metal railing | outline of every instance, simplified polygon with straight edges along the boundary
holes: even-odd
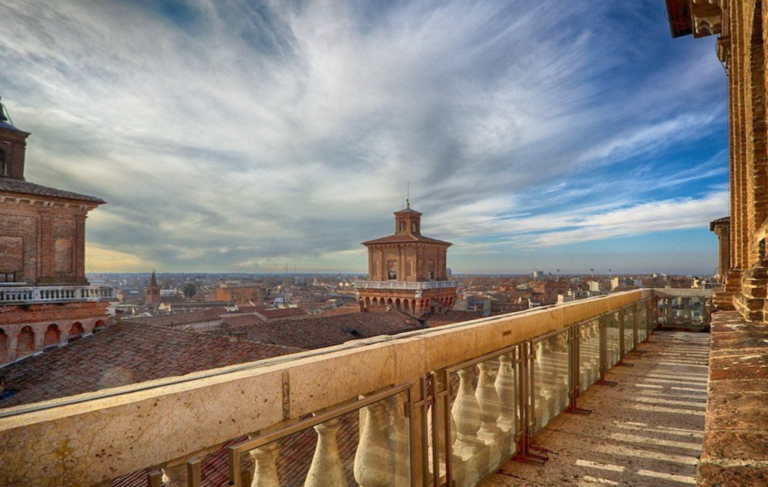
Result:
[[[0,304],[5,304],[9,305],[18,304],[34,304],[80,302],[85,301],[104,301],[114,299],[114,291],[112,287],[99,285],[88,285],[84,286],[35,286],[13,287],[0,287]]]
[[[357,281],[354,286],[358,289],[381,289],[404,290],[417,290],[438,289],[459,287],[458,281],[433,281],[419,282],[397,281]]]
[[[656,301],[649,298],[557,330],[430,373],[413,381],[363,395],[335,407],[319,411],[272,431],[257,433],[228,448],[229,486],[284,486],[371,485],[453,487],[476,486],[509,459],[542,464],[548,460],[535,446],[535,435],[561,413],[590,414],[577,406],[580,395],[593,385],[614,385],[604,379],[608,370],[621,362],[639,343],[647,340],[656,325]],[[186,462],[186,482],[189,487],[200,487],[201,481],[200,458]],[[149,484],[160,486],[162,471],[156,470],[149,474]]]

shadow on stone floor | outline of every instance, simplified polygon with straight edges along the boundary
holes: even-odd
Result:
[[[616,387],[593,386],[579,400],[580,407],[592,410],[590,416],[560,415],[536,436],[537,445],[547,450],[550,460],[543,468],[509,461],[498,470],[482,487],[521,486],[647,486],[658,487],[696,485],[696,468],[703,444],[706,402],[709,343],[709,335],[689,332],[657,332],[624,359],[633,367],[617,366],[610,371],[607,379],[618,383]]]

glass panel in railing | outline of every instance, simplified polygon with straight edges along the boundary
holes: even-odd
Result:
[[[569,359],[568,332],[565,330],[560,333],[534,343],[534,407],[535,429],[537,431],[543,428],[556,416],[566,409],[569,403]]]
[[[517,414],[516,404],[517,390],[514,359],[510,353],[459,370],[449,375],[450,391],[450,413],[446,420],[450,422],[451,442],[451,469],[452,485],[457,487],[474,486],[516,452]],[[446,480],[441,470],[438,485],[443,485]],[[445,431],[445,423],[440,426]]]
[[[599,320],[594,320],[580,325],[578,330],[579,336],[579,387],[581,392],[583,392],[600,378],[600,324]]]
[[[638,320],[638,342],[644,342],[647,338],[647,310],[644,302],[638,308],[637,314]]]
[[[634,349],[634,313],[633,308],[629,307],[625,309],[624,322],[624,349],[626,353]]]
[[[619,311],[610,313],[606,317],[606,341],[607,365],[609,368],[619,362],[620,358],[620,330]]]
[[[244,479],[253,478],[247,485],[291,487],[360,486],[384,486],[403,487],[411,485],[409,420],[405,412],[408,394],[404,392],[322,423],[299,431],[243,454],[241,463],[244,467],[248,465],[248,455],[252,460],[253,472],[242,471]]]

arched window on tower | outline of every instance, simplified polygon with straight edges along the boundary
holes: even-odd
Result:
[[[0,176],[8,176],[8,164],[6,152],[0,149]]]
[[[405,221],[401,221],[400,224],[400,232],[405,232],[406,227],[406,223]]]

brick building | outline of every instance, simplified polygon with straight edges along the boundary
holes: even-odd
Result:
[[[102,199],[34,184],[25,180],[25,159],[26,141],[30,134],[22,131],[10,124],[0,103],[0,365],[16,360],[47,348],[67,343],[71,339],[87,334],[107,324],[106,302],[113,295],[110,287],[90,286],[85,276],[85,223],[88,212],[105,203]]]
[[[447,250],[451,243],[431,238],[421,235],[421,213],[414,210],[409,207],[395,213],[395,234],[362,243],[368,248],[369,262],[368,280],[357,282],[358,301],[362,311],[367,311],[371,306],[386,305],[417,315],[428,312],[445,312],[450,310],[455,304],[458,282],[448,280],[447,265]]]
[[[765,322],[768,318],[768,257],[765,250],[768,233],[768,161],[766,113],[766,40],[768,36],[768,13],[761,0],[726,1],[667,0],[668,15],[673,37],[692,35],[696,38],[717,35],[717,56],[724,65],[728,76],[730,151],[730,178],[731,210],[728,235],[729,269],[725,277],[725,290],[715,298],[720,309],[735,309],[747,320]],[[713,225],[712,229],[722,232],[725,225]],[[721,238],[721,255],[725,250],[725,239]],[[720,256],[721,265],[725,259]]]

